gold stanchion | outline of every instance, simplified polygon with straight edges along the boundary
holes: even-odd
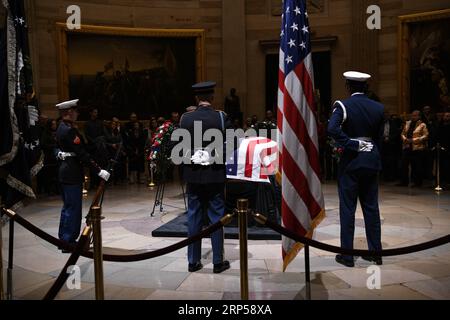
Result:
[[[437,172],[436,177],[437,181],[437,185],[435,189],[435,191],[439,193],[439,192],[443,190],[441,186],[440,185],[440,152],[442,148],[441,149],[440,143],[437,143],[436,148],[437,155],[436,164],[437,169],[436,167]]]
[[[83,197],[87,197],[88,193],[87,187],[88,177],[89,176],[85,175],[84,179],[83,188],[83,192],[82,190],[83,196]]]
[[[90,217],[92,225],[93,233],[93,246],[94,262],[95,284],[95,290],[96,300],[104,300],[103,262],[102,245],[101,222],[103,218],[101,215],[101,207],[96,206],[91,208],[91,215]]]
[[[248,203],[248,199],[237,199],[237,206],[239,226],[239,234],[240,256],[240,282],[241,296],[241,300],[248,300],[249,295],[248,278],[248,258],[247,235],[247,225]]]
[[[148,167],[149,172],[150,176],[150,183],[148,183],[148,187],[151,188],[152,188],[157,185],[154,182],[154,177],[153,166],[151,163]]]
[[[0,300],[5,300],[4,292],[3,279],[3,259],[2,250],[3,246],[2,235],[2,231],[3,225],[2,216],[0,213]],[[1,208],[0,208],[1,211],[3,209]]]

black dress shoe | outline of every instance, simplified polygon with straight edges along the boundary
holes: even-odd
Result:
[[[355,261],[346,259],[341,255],[336,255],[335,259],[336,261],[337,262],[347,267],[354,267],[354,262]]]
[[[230,268],[230,264],[229,261],[225,260],[222,263],[214,264],[213,272],[216,273],[220,273]]]
[[[382,265],[382,257],[363,256],[361,256],[362,259],[370,262],[375,262],[376,265]]]
[[[203,267],[202,263],[200,262],[198,262],[194,264],[189,264],[188,267],[188,271],[191,272],[195,272],[202,269]]]

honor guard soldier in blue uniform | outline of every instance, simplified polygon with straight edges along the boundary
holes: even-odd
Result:
[[[194,236],[202,230],[203,222],[203,210],[206,210],[210,221],[213,224],[219,221],[225,214],[224,192],[226,176],[224,163],[219,164],[207,162],[213,157],[204,148],[212,142],[203,140],[203,135],[207,129],[220,129],[223,133],[228,125],[226,116],[223,112],[214,110],[212,104],[214,97],[214,89],[216,84],[212,82],[204,82],[192,85],[198,106],[196,110],[182,114],[180,121],[180,127],[189,131],[192,143],[190,164],[183,165],[183,178],[187,185],[188,207],[188,236]],[[211,239],[213,254],[214,273],[220,273],[230,268],[229,261],[224,260],[224,239],[223,228],[211,234]],[[188,246],[188,272],[194,272],[202,269],[201,256],[201,240]],[[194,136],[194,124],[201,125],[201,131],[202,137]],[[194,140],[201,141],[202,148],[196,150]]]
[[[381,250],[381,235],[380,216],[378,202],[378,174],[381,169],[380,144],[381,140],[384,114],[384,105],[372,100],[367,97],[368,87],[367,81],[372,77],[368,74],[350,71],[345,73],[346,86],[352,97],[342,101],[335,101],[334,110],[328,125],[328,133],[344,151],[340,159],[338,169],[338,186],[340,205],[341,248],[353,249],[355,222],[355,214],[358,198],[359,198],[364,217],[367,241],[369,250]],[[348,267],[354,267],[354,256],[336,255],[336,261]],[[363,259],[374,262],[379,265],[383,263],[381,257],[362,257]]]
[[[84,141],[81,135],[75,127],[73,123],[77,120],[78,114],[77,107],[78,99],[57,104],[56,106],[60,112],[62,120],[57,130],[56,135],[59,151],[57,156],[60,161],[59,170],[59,181],[61,185],[63,204],[60,221],[59,230],[59,239],[71,243],[75,243],[80,233],[82,214],[82,187],[84,180],[83,166],[88,166],[92,167],[99,177],[107,181],[110,175],[106,170],[102,170],[92,159],[85,149]]]

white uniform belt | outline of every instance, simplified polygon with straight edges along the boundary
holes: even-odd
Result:
[[[368,137],[357,137],[352,139],[364,141],[367,142],[372,142],[373,140],[372,138]]]

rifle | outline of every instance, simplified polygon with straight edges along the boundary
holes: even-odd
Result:
[[[96,191],[96,193],[92,201],[89,212],[86,218],[88,218],[90,215],[92,207],[102,206],[104,195],[106,187],[106,181],[102,179],[101,179],[100,183]],[[110,159],[110,161],[107,169],[105,170],[108,171],[112,175],[114,171],[114,166],[117,162],[117,160],[122,150],[123,146],[123,142],[122,141],[119,145],[119,146],[113,159]]]

